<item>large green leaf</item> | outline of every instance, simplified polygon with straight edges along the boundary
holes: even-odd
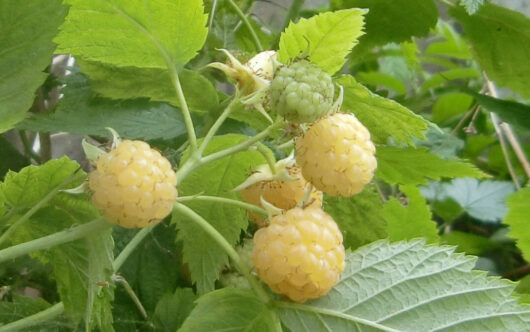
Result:
[[[476,258],[453,253],[454,247],[427,246],[420,240],[406,242],[399,242],[391,244],[386,241],[378,241],[347,255],[347,264],[340,281],[325,297],[305,304],[279,303],[281,321],[293,332],[348,331],[526,331],[530,323],[530,307],[517,305],[517,300],[511,296],[515,285],[507,280],[487,277],[485,272],[472,271]]]
[[[442,95],[438,98],[433,106],[432,111],[432,119],[435,123],[440,124],[453,120],[462,114],[466,113],[470,109],[474,99],[470,96],[464,93],[456,92],[458,93],[451,93]]]
[[[386,224],[382,214],[383,204],[378,194],[371,188],[367,188],[360,193],[350,198],[325,196],[324,205],[324,210],[331,215],[338,224],[344,236],[344,244],[346,248],[355,249],[365,244],[387,237]]]
[[[55,132],[64,131],[80,135],[89,135],[108,136],[109,132],[105,127],[113,127],[122,137],[148,140],[157,138],[168,139],[182,135],[186,133],[184,122],[180,111],[164,103],[150,102],[146,99],[122,100],[113,100],[94,96],[88,84],[88,80],[82,73],[68,76],[67,86],[62,90],[65,96],[61,100],[56,110],[52,112],[34,116],[19,124],[19,128],[35,131]]]
[[[391,1],[383,0],[332,0],[333,8],[365,8],[370,10],[366,17],[366,35],[361,38],[361,44],[380,45],[390,42],[400,42],[411,39],[412,36],[426,36],[431,28],[435,26],[438,18],[438,12],[434,1],[430,0],[395,0]]]
[[[423,131],[427,129],[428,122],[405,107],[394,101],[377,95],[373,93],[367,88],[355,81],[354,77],[346,75],[336,80],[338,84],[341,84],[344,88],[344,101],[342,107],[344,111],[350,111],[367,127],[371,134],[373,140],[377,143],[386,143],[391,136],[398,142],[413,145],[413,137],[424,138]]]
[[[55,40],[59,45],[58,51],[73,54],[87,60],[98,61],[118,66],[133,66],[143,68],[166,68],[170,66],[183,66],[194,57],[205,41],[207,33],[206,24],[207,17],[203,12],[203,3],[199,0],[155,0],[151,1],[131,0],[95,0],[91,1],[77,0],[68,0],[65,2],[71,6],[68,15]]]
[[[219,332],[223,331],[244,332],[281,331],[279,320],[275,312],[254,294],[249,291],[230,288],[223,288],[202,296],[198,299],[196,307],[187,318],[179,332],[187,332],[204,331]]]
[[[430,243],[438,242],[439,238],[436,224],[432,219],[432,215],[426,202],[425,198],[421,195],[420,191],[417,187],[409,185],[410,186],[400,186],[400,190],[407,196],[407,203],[405,207],[393,196],[384,204],[382,213],[387,223],[387,228],[388,238],[392,241],[409,240],[420,237],[424,237]]]
[[[472,46],[473,55],[491,79],[500,85],[511,89],[526,97],[530,97],[530,67],[527,62],[530,57],[530,48],[526,47],[530,42],[530,19],[523,14],[506,8],[488,3],[481,8],[476,14],[470,16],[462,8],[456,7],[451,8],[450,12],[462,25]]]
[[[471,233],[454,230],[441,236],[441,242],[450,245],[457,246],[456,252],[463,252],[469,255],[481,255],[485,251],[493,248],[496,244],[492,241],[489,238]]]
[[[346,60],[345,57],[357,43],[358,38],[363,34],[363,28],[364,22],[363,15],[367,12],[360,9],[349,9],[323,13],[308,19],[301,18],[297,23],[291,23],[281,35],[278,54],[278,59],[283,62],[298,56],[302,53],[307,51],[311,61],[316,64],[328,73],[333,74],[341,69]]]
[[[523,253],[523,257],[529,262],[530,260],[530,188],[525,188],[507,197],[507,201],[508,211],[503,221],[506,224],[510,226],[510,231],[509,236],[517,240],[517,245]]]
[[[179,196],[200,194],[238,199],[240,194],[230,191],[244,180],[255,166],[266,163],[263,157],[258,151],[245,151],[207,164],[191,173],[179,186]],[[223,266],[228,264],[228,257],[221,247],[212,241],[211,237],[187,217],[174,212],[172,221],[176,223],[178,230],[178,238],[183,244],[184,261],[189,264],[192,280],[196,283],[198,292],[202,294],[214,290],[214,282],[218,279],[220,270]],[[196,202],[190,201],[187,205],[200,215],[220,232],[228,242],[234,245],[239,239],[241,231],[247,227],[248,218],[245,210],[231,205],[208,202]],[[247,138],[246,136],[229,134],[230,135],[219,136],[212,140],[205,151],[205,156],[237,144]]]
[[[0,5],[0,56],[0,133],[7,131],[24,118],[27,111],[33,103],[36,89],[45,81],[47,75],[43,72],[50,63],[55,46],[52,42],[58,27],[62,23],[67,10],[62,4],[60,0],[37,0],[21,2],[16,0],[1,0]]]
[[[114,99],[126,99],[144,97],[149,98],[154,101],[160,101],[167,102],[175,106],[180,106],[174,87],[171,82],[169,74],[166,70],[151,68],[119,67],[88,61],[80,61],[81,70],[90,77],[91,86],[92,90],[106,97]],[[218,96],[214,85],[198,72],[184,69],[179,74],[179,76],[186,101],[190,109],[200,111],[207,111],[218,106]]]
[[[458,159],[445,160],[430,152],[425,148],[401,148],[386,146],[378,146],[376,154],[378,163],[378,167],[376,173],[376,177],[381,179],[390,184],[410,184],[414,185],[421,184],[427,184],[429,179],[440,180],[441,178],[460,177],[475,177],[479,178],[487,176],[473,165]]]
[[[173,294],[165,294],[159,301],[155,309],[154,316],[154,320],[157,324],[160,327],[165,331],[175,332],[181,326],[192,310],[194,306],[194,301],[196,300],[196,296],[191,288],[177,288]]]

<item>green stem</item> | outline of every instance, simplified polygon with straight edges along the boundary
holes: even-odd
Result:
[[[223,111],[212,126],[210,128],[203,140],[198,150],[199,156],[202,156],[207,146],[219,129],[229,115],[233,109],[233,107],[238,100],[238,98],[234,98]]]
[[[247,17],[241,10],[233,0],[228,0],[228,2],[233,8],[236,12],[237,14],[242,20],[251,34],[254,43],[259,52],[263,51],[263,48],[261,43],[255,31],[249,21]]]
[[[144,319],[147,319],[148,317],[147,313],[144,307],[134,291],[126,279],[121,276],[117,275],[114,275],[113,278],[114,281],[122,284],[125,290],[130,297],[133,301]]]
[[[197,200],[198,201],[207,201],[216,202],[238,206],[251,211],[267,216],[267,211],[264,209],[258,206],[237,200],[222,197],[197,195],[198,196],[186,196],[177,198],[177,202],[193,201]]]
[[[64,312],[64,303],[60,302],[44,310],[37,313],[16,321],[0,326],[0,332],[22,331],[26,330],[31,327],[44,321],[49,320],[56,317],[60,315]]]
[[[133,238],[129,242],[116,258],[113,263],[113,269],[115,272],[118,271],[127,259],[141,242],[158,224],[152,226],[144,228],[137,232]]]
[[[256,293],[265,302],[270,302],[270,298],[259,282],[250,274],[250,269],[242,260],[236,251],[224,237],[210,224],[203,218],[191,209],[183,204],[175,203],[174,209],[190,218],[194,222],[213,238],[214,241],[221,247],[234,263],[241,274],[245,276]]]
[[[4,242],[8,239],[17,228],[25,222],[36,212],[42,207],[50,201],[60,190],[65,185],[71,182],[74,176],[77,172],[77,169],[75,172],[66,178],[57,186],[53,189],[43,198],[21,217],[8,228],[5,233],[0,236],[0,248]]]
[[[112,226],[102,218],[98,218],[88,223],[43,237],[7,248],[0,251],[0,263],[4,262],[35,251],[51,248],[51,247],[73,241],[84,237],[92,233],[101,231]]]
[[[275,156],[271,154],[270,151],[263,146],[259,144],[257,146],[257,151],[260,152],[267,162],[268,165],[273,175],[276,174],[276,161],[274,157]]]

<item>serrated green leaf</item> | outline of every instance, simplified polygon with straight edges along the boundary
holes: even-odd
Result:
[[[307,19],[302,18],[296,23],[291,22],[281,36],[279,45],[278,60],[285,63],[294,58],[307,51],[311,62],[317,65],[327,72],[333,74],[340,70],[346,61],[345,57],[357,43],[358,38],[363,34],[363,30],[365,10],[357,9],[349,9],[322,13]]]
[[[441,201],[450,198],[459,204],[470,216],[486,222],[497,222],[505,216],[507,209],[505,202],[506,198],[515,191],[512,182],[502,181],[480,181],[470,178],[458,178],[449,183],[433,183],[425,189],[422,189],[422,193],[427,199]]]
[[[79,170],[74,176],[74,174],[80,167],[78,163],[69,159],[68,157],[61,157],[63,158],[51,160],[42,165],[38,166],[31,165],[24,168],[18,173],[12,171],[8,172],[3,183],[0,183],[0,190],[5,198],[7,204],[13,207],[25,207],[33,205],[45,197],[51,191],[57,187],[70,176],[72,176],[71,181],[64,185],[64,189],[73,188],[79,185],[85,177],[85,173]]]
[[[450,233],[443,234],[441,237],[441,242],[450,245],[457,246],[456,252],[463,252],[469,255],[481,255],[485,251],[495,247],[495,243],[486,237],[477,235],[476,234],[452,230]]]
[[[179,108],[180,104],[170,78],[169,73],[165,70],[152,68],[118,67],[90,61],[80,61],[81,70],[90,77],[90,85],[92,90],[106,97],[113,99],[127,99],[144,97],[156,101],[167,102]],[[187,104],[191,110],[200,111],[206,111],[216,108],[219,102],[217,92],[212,83],[198,72],[184,69],[179,72],[179,77]]]
[[[179,186],[179,195],[185,196],[199,194],[239,199],[239,194],[230,191],[244,181],[250,171],[257,166],[266,162],[262,155],[256,151],[245,151],[207,164],[190,174]],[[172,219],[179,231],[177,237],[183,244],[184,261],[189,264],[192,279],[196,284],[199,295],[214,290],[214,282],[218,279],[221,268],[228,264],[228,257],[221,247],[212,241],[211,237],[192,221],[184,216],[174,213]],[[190,201],[187,205],[200,215],[220,232],[230,244],[234,245],[239,239],[241,230],[246,229],[248,222],[247,212],[242,209],[231,205],[208,202],[196,202]],[[212,140],[205,151],[205,156],[237,144],[247,138],[245,135],[230,135],[219,136]],[[208,242],[208,246],[203,245]]]
[[[506,224],[510,226],[510,231],[509,236],[515,239],[518,247],[522,252],[524,258],[528,261],[530,261],[530,213],[529,215],[530,207],[530,188],[525,188],[508,196],[507,201],[508,211],[503,221]]]
[[[399,42],[410,40],[412,36],[427,36],[431,28],[435,26],[438,18],[438,12],[434,1],[430,0],[395,0],[391,1],[383,0],[334,0],[332,3],[332,8],[365,8],[370,10],[366,17],[366,35],[360,38],[360,44],[381,45],[391,42]]]
[[[460,0],[459,2],[466,10],[468,14],[472,15],[476,13],[484,3],[486,1],[484,0]]]
[[[479,12],[470,17],[462,8],[456,7],[450,8],[450,14],[457,19],[463,27],[467,37],[471,43],[474,57],[492,80],[502,86],[507,87],[526,97],[530,97],[530,67],[527,62],[530,57],[530,49],[521,45],[530,45],[530,19],[523,14],[506,8],[489,3],[481,7]]]
[[[382,214],[386,221],[388,238],[392,241],[409,240],[420,237],[424,237],[428,243],[434,243],[439,241],[438,231],[436,223],[432,220],[432,216],[425,199],[421,194],[419,188],[409,185],[407,186],[400,186],[400,190],[407,196],[407,203],[404,207],[396,198],[392,197],[384,204]]]
[[[387,146],[378,146],[376,153],[378,167],[376,171],[376,177],[390,184],[408,184],[412,185],[427,184],[429,179],[440,180],[441,178],[456,177],[473,177],[482,178],[487,175],[473,165],[458,159],[450,160],[445,160],[430,152],[425,148],[399,148]]]
[[[194,301],[196,300],[196,296],[191,288],[177,288],[173,294],[165,294],[159,301],[155,309],[154,316],[153,318],[157,325],[164,331],[173,332],[179,329],[194,307]]]
[[[344,236],[344,246],[347,248],[355,249],[368,243],[387,237],[386,224],[382,214],[383,204],[378,194],[372,188],[367,188],[360,193],[350,198],[336,197],[325,196],[324,204],[323,206],[325,211],[332,216],[339,226]]]
[[[37,0],[28,2],[23,5],[18,0],[1,0],[0,7],[0,51],[0,133],[7,131],[24,118],[28,109],[32,106],[37,88],[43,84],[47,75],[43,72],[50,63],[55,46],[52,42],[59,26],[63,21],[67,11],[66,7],[62,5],[61,0]]]
[[[149,1],[133,0],[94,0],[89,2],[82,0],[69,0],[65,2],[71,6],[64,24],[60,27],[60,32],[54,41],[58,43],[58,52],[69,53],[87,60],[97,61],[118,66],[132,66],[142,68],[164,68],[175,66],[181,67],[194,57],[205,41],[207,33],[206,23],[207,17],[203,12],[203,3],[199,0],[176,0],[172,1],[164,0]]]
[[[230,331],[251,332],[274,331],[281,331],[279,320],[275,312],[269,307],[253,293],[251,291],[239,290],[232,288],[225,288],[205,294],[197,300],[197,305],[185,322],[179,332],[209,331],[213,332]]]
[[[371,134],[373,140],[377,143],[386,143],[391,136],[398,142],[413,145],[413,137],[424,138],[423,132],[428,126],[428,122],[405,107],[392,100],[376,95],[359,83],[351,76],[343,76],[335,81],[344,87],[344,101],[342,107],[343,111],[350,111],[367,127]]]
[[[433,118],[432,119],[435,123],[440,124],[453,120],[456,117],[467,112],[470,108],[473,102],[473,98],[466,94],[457,92],[458,93],[451,93],[443,95],[438,98],[433,106],[432,114]]]
[[[61,100],[55,111],[32,117],[19,124],[18,128],[34,131],[55,132],[64,131],[79,135],[87,135],[110,136],[106,127],[110,127],[118,131],[121,137],[136,139],[170,139],[186,133],[184,122],[180,111],[164,103],[150,102],[145,99],[125,100],[112,100],[94,96],[87,83],[88,79],[82,74],[69,75],[66,87],[62,91],[65,96]]]
[[[340,281],[325,297],[303,304],[279,303],[281,321],[293,332],[347,331],[526,331],[530,323],[530,307],[517,305],[517,300],[511,296],[515,285],[507,280],[487,277],[485,272],[472,271],[476,258],[453,253],[454,247],[426,246],[421,240],[388,244],[388,241],[378,241],[347,255],[347,264]]]

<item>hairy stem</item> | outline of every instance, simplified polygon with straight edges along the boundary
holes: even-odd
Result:
[[[202,156],[207,146],[219,129],[224,122],[232,111],[235,104],[238,100],[238,98],[234,98],[228,105],[210,128],[205,137],[204,137],[198,150],[199,156]]]
[[[233,8],[244,23],[251,35],[254,43],[258,51],[263,51],[263,48],[261,43],[256,33],[247,17],[241,10],[233,0],[228,0],[228,2]]]
[[[102,218],[98,218],[88,223],[46,236],[10,247],[2,250],[0,250],[0,263],[4,262],[35,251],[51,248],[51,247],[73,241],[84,237],[92,233],[96,233],[112,226]]]
[[[49,320],[56,317],[60,315],[64,312],[64,306],[63,302],[60,302],[44,310],[16,321],[0,326],[0,332],[23,331],[31,327],[44,321]]]
[[[207,201],[216,202],[233,205],[267,216],[267,211],[264,209],[258,206],[240,201],[223,197],[198,195],[196,196],[186,196],[177,198],[177,202],[194,201]]]
[[[268,165],[270,170],[273,175],[276,174],[276,161],[274,157],[270,152],[269,154],[270,151],[263,146],[259,144],[256,147],[257,151],[260,152],[265,159]]]
[[[144,319],[147,319],[148,316],[146,311],[144,307],[134,291],[126,279],[121,276],[115,274],[112,278],[114,281],[122,284],[126,292],[130,297],[133,301]]]
[[[174,209],[187,216],[207,233],[211,236],[214,241],[221,247],[234,263],[241,274],[245,276],[253,289],[264,302],[271,302],[269,297],[261,285],[250,273],[249,267],[245,264],[236,251],[230,244],[216,229],[197,213],[188,207],[180,203],[176,203]]]
[[[152,226],[143,228],[135,234],[135,235],[115,259],[113,263],[113,269],[115,272],[118,271],[127,259],[142,241],[158,224]]]
[[[175,89],[179,102],[180,107],[182,112],[188,135],[188,140],[192,151],[197,151],[197,142],[196,135],[192,119],[191,118],[191,114],[188,107],[180,82],[177,71],[174,65],[170,62],[167,63],[172,83]]]

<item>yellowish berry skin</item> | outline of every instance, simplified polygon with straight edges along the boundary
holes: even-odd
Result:
[[[319,119],[300,137],[296,141],[296,162],[302,169],[302,173],[305,179],[310,182],[318,189],[332,196],[341,196],[348,197],[359,193],[371,180],[377,167],[377,162],[375,156],[375,147],[370,138],[370,133],[357,119],[353,114],[337,113]]]
[[[124,140],[113,150],[98,158],[96,170],[89,174],[89,187],[92,193],[93,204],[98,208],[109,222],[128,228],[140,228],[152,225],[160,221],[170,213],[177,197],[176,182],[176,175],[168,160],[146,143],[141,141]]]
[[[300,303],[305,301],[323,296],[334,286],[338,283],[341,274],[345,267],[345,251],[342,243],[343,239],[340,231],[333,219],[320,208],[310,207],[306,208],[295,208],[272,218],[268,227],[259,229],[254,236],[254,247],[252,258],[255,269],[259,277],[275,292],[286,296],[292,300]]]
[[[256,183],[242,190],[242,197],[245,202],[262,207],[260,196],[269,203],[280,209],[287,210],[294,208],[304,197],[306,192],[309,188],[310,184],[302,177],[300,167],[294,166],[288,169],[289,175],[300,180],[294,181],[282,181],[278,180],[262,181]],[[308,202],[309,206],[321,207],[323,197],[322,192],[312,188]],[[250,220],[255,223],[258,227],[265,227],[267,221],[265,217],[257,213],[249,212]]]

